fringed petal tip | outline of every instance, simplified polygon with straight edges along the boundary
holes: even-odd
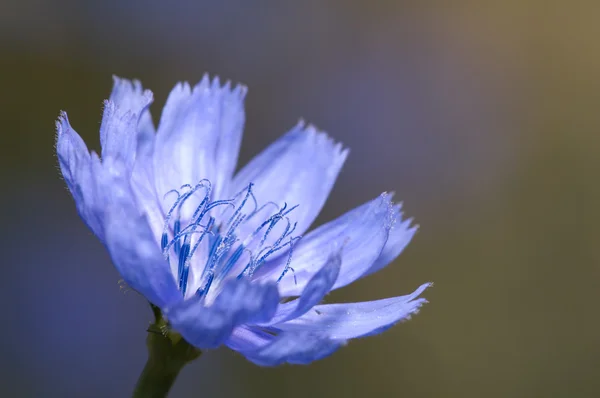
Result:
[[[55,123],[56,128],[56,132],[57,138],[61,135],[69,128],[69,124],[67,112],[61,110],[57,119]]]
[[[153,92],[148,89],[144,89],[140,81],[136,79],[131,80],[114,75],[113,76],[113,89],[111,95],[111,101],[118,102],[122,101],[126,97],[130,97],[134,96],[142,99],[149,104],[153,101]]]
[[[426,282],[419,286],[415,291],[410,294],[406,296],[404,296],[406,302],[411,301],[412,301],[416,299],[427,289],[433,286],[433,282]],[[423,300],[425,299],[421,299],[419,300]]]
[[[60,156],[60,150],[59,146],[61,143],[61,138],[66,134],[67,134],[70,129],[70,125],[68,119],[67,113],[64,111],[60,111],[59,115],[55,123],[55,149]]]
[[[339,167],[343,164],[349,155],[350,149],[344,146],[342,142],[337,141],[326,132],[317,128],[314,124],[308,123],[301,117],[291,132],[293,134],[305,134],[309,136],[313,145],[318,148],[321,153],[326,153],[337,159],[336,165]]]
[[[205,73],[202,79],[196,87],[202,89],[232,95],[238,99],[244,99],[247,93],[247,87],[244,85],[239,83],[232,87],[232,83],[229,79],[222,85],[221,85],[219,76],[215,76],[211,81],[209,74]]]
[[[190,95],[193,93],[216,94],[229,96],[235,100],[243,100],[247,94],[247,86],[240,83],[233,84],[230,80],[226,80],[224,84],[221,84],[220,76],[216,76],[211,79],[208,73],[205,73],[200,81],[192,87],[188,81],[178,82],[172,90],[171,94]]]
[[[55,145],[58,145],[59,140],[63,137],[67,138],[71,141],[75,139],[79,142],[83,143],[83,141],[79,135],[74,131],[70,124],[67,113],[66,111],[60,111],[59,115],[55,123],[56,130],[55,139]]]
[[[393,204],[391,201],[393,194],[387,194],[383,193],[381,197],[386,196],[382,199],[389,203],[388,212],[386,222],[386,227],[389,231],[387,240],[384,247],[379,256],[370,268],[363,276],[367,276],[380,270],[386,266],[399,256],[410,242],[418,230],[419,226],[413,224],[413,218],[403,219],[402,203]]]
[[[380,200],[387,204],[388,208],[388,217],[386,221],[390,229],[400,228],[414,234],[418,230],[419,226],[418,224],[413,224],[415,218],[403,218],[404,214],[403,209],[403,202],[394,202],[393,199],[396,193],[393,191],[389,192],[383,192],[380,196]]]
[[[391,215],[391,223],[390,227],[393,231],[393,229],[399,229],[403,230],[412,235],[417,232],[420,227],[419,224],[414,224],[414,218],[412,217],[407,218],[403,218],[404,214],[401,210],[401,206],[397,205],[394,205]]]
[[[152,103],[154,99],[152,90],[143,90],[139,81],[131,81],[124,79],[113,77],[115,81],[113,89],[109,98],[103,101],[104,109],[104,118],[106,119],[107,116],[114,117],[122,121],[135,118],[139,119]]]
[[[426,282],[420,286],[409,296],[414,304],[415,305],[414,310],[411,314],[416,314],[424,304],[428,304],[430,302],[425,298],[419,297],[424,291],[434,286],[434,282]]]
[[[136,80],[129,80],[113,76],[114,85],[109,99],[105,100],[102,120],[100,128],[100,139],[103,160],[109,157],[118,157],[125,160],[129,168],[133,167],[136,155],[136,150],[140,137],[153,130],[151,117],[148,110],[154,96],[150,90],[143,90],[141,83]]]
[[[63,177],[67,180],[67,183],[72,192],[76,185],[81,183],[77,177],[82,171],[81,169],[87,165],[90,156],[88,148],[82,138],[74,131],[69,122],[67,112],[61,111],[55,124],[56,126],[55,147]]]
[[[427,299],[419,296],[427,289],[433,287],[433,282],[428,282],[423,284],[412,293],[408,297],[408,306],[406,314],[403,318],[399,319],[398,322],[404,322],[412,319],[412,316],[418,314],[422,306],[429,303]]]
[[[137,94],[141,94],[143,90],[141,82],[137,79],[129,79],[123,78],[113,74],[112,76],[113,80],[113,90],[123,90],[121,89],[129,90]]]

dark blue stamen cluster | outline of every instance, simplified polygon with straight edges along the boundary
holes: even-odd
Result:
[[[286,203],[281,209],[271,201],[259,208],[252,190],[252,183],[231,199],[211,201],[211,183],[207,180],[202,180],[194,186],[187,184],[176,190],[170,191],[166,194],[176,193],[177,198],[167,213],[161,241],[162,251],[168,261],[173,252],[178,262],[177,278],[180,290],[185,296],[188,283],[191,260],[201,243],[207,239],[209,251],[201,277],[201,284],[196,293],[201,297],[206,297],[211,287],[218,284],[235,270],[242,268],[237,265],[244,252],[249,253],[249,259],[236,278],[251,277],[260,266],[272,255],[284,249],[289,248],[287,263],[278,281],[290,270],[294,271],[290,266],[293,246],[301,237],[291,237],[296,227],[296,223],[292,224],[287,216],[298,206],[288,208]],[[241,225],[256,216],[268,205],[277,206],[277,211],[265,220],[251,233],[242,240],[237,234]],[[187,224],[182,229],[182,207],[191,197],[200,192],[204,192],[203,197]],[[208,213],[220,206],[231,206],[233,212],[226,222],[219,222]],[[286,223],[284,230],[272,244],[266,245],[267,239],[277,224],[284,219]],[[244,208],[251,202],[251,211],[246,212]],[[171,220],[175,219],[171,228]]]

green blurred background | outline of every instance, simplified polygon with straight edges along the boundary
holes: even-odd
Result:
[[[0,298],[3,304],[0,349],[0,387],[6,397],[127,397],[145,360],[145,328],[152,315],[141,296],[119,292],[118,276],[102,246],[83,225],[58,173],[54,147],[54,122],[60,109],[68,111],[71,122],[91,148],[97,149],[102,100],[110,95],[111,74],[140,78],[155,94],[155,121],[171,87],[179,80],[198,81],[205,71],[248,85],[246,131],[241,158],[243,163],[303,117],[353,149],[319,224],[387,190],[393,190],[422,229],[396,262],[381,272],[329,296],[328,301],[360,301],[407,293],[426,280],[436,282],[426,295],[430,302],[416,317],[379,336],[355,341],[329,358],[306,367],[259,368],[227,349],[212,350],[182,372],[171,397],[600,397],[600,300],[599,191],[600,115],[600,2],[484,1],[301,1],[81,1],[5,0],[0,3],[0,174],[2,178],[0,247],[2,255]]]

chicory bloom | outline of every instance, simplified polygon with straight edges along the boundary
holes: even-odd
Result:
[[[115,78],[111,97],[106,101],[100,131],[101,155],[89,152],[83,140],[72,128],[64,112],[58,120],[56,147],[61,170],[83,220],[104,245],[125,282],[161,310],[170,328],[200,350],[226,345],[259,365],[271,366],[283,363],[305,364],[329,355],[349,339],[376,334],[413,315],[426,300],[418,297],[430,284],[425,284],[409,295],[366,302],[342,304],[320,304],[329,292],[379,270],[396,258],[417,232],[410,220],[403,220],[400,204],[393,204],[391,195],[385,193],[303,236],[321,209],[349,152],[312,126],[299,123],[235,174],[244,121],[245,88],[205,77],[198,85],[179,84],[171,91],[156,130],[148,109],[154,96],[138,82]]]

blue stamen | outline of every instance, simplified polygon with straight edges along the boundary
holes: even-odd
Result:
[[[183,271],[180,280],[180,289],[182,293],[184,297],[187,290],[187,286],[189,278],[189,266],[183,268]]]
[[[291,270],[294,278],[294,284],[297,285],[297,279],[295,274],[295,270],[290,266],[288,264],[280,276],[277,280],[277,283],[279,283],[282,279],[287,273],[287,272]]]
[[[181,223],[179,219],[175,221],[173,230],[174,236],[178,236],[180,232],[181,227]],[[174,248],[175,254],[178,255],[180,251],[181,247],[181,243],[179,238],[175,240]]]
[[[208,257],[209,259],[213,257],[215,254],[218,246],[221,244],[222,238],[221,236],[216,236],[211,246],[210,251]]]
[[[180,290],[185,297],[189,280],[190,266],[194,255],[206,236],[208,240],[206,262],[199,279],[201,287],[195,293],[202,298],[206,296],[213,285],[217,285],[233,271],[239,269],[238,264],[244,252],[249,252],[249,260],[237,277],[252,276],[257,269],[267,261],[268,257],[284,249],[289,249],[287,264],[278,281],[290,270],[294,271],[290,265],[293,246],[299,237],[291,237],[298,223],[291,223],[287,216],[298,206],[289,207],[286,203],[280,209],[274,202],[269,202],[259,207],[250,184],[231,199],[211,201],[212,187],[209,180],[201,180],[196,185],[184,184],[180,188],[169,191],[165,196],[174,193],[178,196],[167,213],[161,241],[161,248],[168,261],[172,252],[177,258],[177,282]],[[269,216],[251,233],[241,243],[238,237],[240,226],[266,208],[269,205],[274,205],[278,210]],[[183,225],[183,208],[190,198],[201,190],[204,192],[202,198],[191,216],[186,217],[186,225]],[[211,211],[220,206],[232,206],[233,211],[226,222],[219,223],[215,217],[223,218],[219,215],[208,215]],[[283,218],[287,224],[270,245],[265,246],[274,229]]]
[[[190,252],[186,260],[186,263],[189,267],[189,263],[192,257],[195,253],[198,247],[207,233],[210,233],[210,230],[214,224],[215,219],[212,216],[209,220],[209,222],[206,227],[202,232],[200,237],[196,242],[194,246]]]
[[[165,231],[162,235],[161,242],[161,249],[164,253],[164,251],[167,247],[168,243],[168,235]]]
[[[245,248],[241,243],[232,254],[227,261],[219,273],[221,275],[227,275],[242,255],[244,251]]]
[[[199,231],[195,230],[191,230],[193,226],[191,225],[190,225],[186,227],[177,235],[170,241],[168,243],[164,249],[163,248],[163,253],[165,253],[165,251],[168,256],[168,251],[175,243],[177,239],[185,238],[189,235],[190,236],[194,234],[204,234],[214,235],[213,231],[205,230],[206,227],[202,225],[199,225],[199,227],[203,228],[203,229]]]
[[[242,201],[242,202],[233,213],[228,222],[227,225],[230,225],[233,219],[236,218],[241,211],[250,196],[254,197],[251,190],[253,185],[251,182],[248,186],[246,195]],[[256,202],[254,198],[255,204]]]
[[[166,199],[168,195],[172,193],[176,193],[179,199],[180,194],[178,190],[174,189],[171,190],[167,192],[163,195],[163,199]]]
[[[215,268],[218,262],[230,249],[233,245],[237,239],[234,233],[235,230],[244,219],[246,217],[242,214],[238,214],[237,218],[231,226],[225,235],[216,247],[214,251],[211,250],[212,254],[209,258],[205,267],[205,272],[214,268]]]
[[[259,246],[259,248],[263,246],[270,233],[275,226],[282,218],[281,216],[277,215],[276,217],[272,218],[268,227],[266,231],[260,241]]]
[[[214,275],[215,274],[211,273],[208,278],[208,279],[204,285],[200,288],[198,289],[196,294],[201,298],[205,297],[214,279]]]
[[[252,273],[265,262],[268,257],[277,252],[289,246],[290,246],[290,250],[288,260],[288,266],[291,261],[291,253],[294,245],[297,241],[301,239],[301,236],[296,236],[298,237],[291,238],[289,242],[287,242],[280,246],[276,247],[272,246],[264,249],[268,249],[265,254],[259,253],[263,256],[256,256],[259,258],[256,262],[256,267],[252,271]]]
[[[252,212],[248,215],[247,219],[251,219],[252,218],[257,214],[258,214],[264,210],[267,206],[274,206],[277,210],[278,211],[280,210],[278,205],[274,202],[267,202],[264,204],[259,208],[256,207],[253,212]]]
[[[288,259],[285,267],[284,270],[280,276],[277,281],[278,284],[287,273],[290,269],[292,271],[294,278],[294,284],[297,285],[297,281],[294,269],[290,266],[293,252],[294,243],[292,243],[293,239],[294,238],[291,238],[289,243],[290,249],[288,255]],[[298,237],[298,239],[296,241],[300,239]]]
[[[184,267],[187,257],[188,254],[190,250],[190,246],[189,243],[184,243],[178,257],[178,266],[179,286],[181,290],[183,282],[182,280],[184,272]]]

